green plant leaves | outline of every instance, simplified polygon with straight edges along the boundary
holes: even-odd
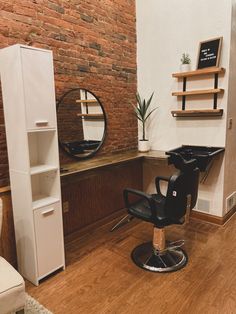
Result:
[[[153,92],[150,97],[147,101],[144,99],[142,100],[140,95],[138,92],[136,95],[137,103],[136,107],[135,105],[132,105],[134,109],[134,113],[138,120],[141,121],[142,125],[142,139],[145,140],[146,140],[145,135],[145,125],[146,121],[149,117],[157,108],[157,107],[149,111],[149,108],[153,98],[154,92]]]
[[[150,97],[146,102],[145,98],[144,100],[142,100],[140,95],[138,92],[136,95],[137,102],[137,106],[135,106],[133,105],[137,119],[138,118],[143,124],[147,119],[157,108],[152,109],[149,113],[148,110],[150,106],[151,102],[153,98],[154,92],[153,92]]]
[[[190,57],[188,53],[183,53],[181,59],[181,63],[184,64],[190,64],[191,62],[191,61]]]

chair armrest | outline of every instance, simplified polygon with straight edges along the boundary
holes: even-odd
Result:
[[[161,193],[160,186],[160,181],[164,181],[169,182],[169,179],[171,178],[162,176],[157,176],[155,179],[156,190],[158,194],[163,195],[161,196],[165,196]]]
[[[147,201],[151,211],[152,216],[156,216],[155,202],[151,195],[145,193],[141,191],[129,188],[128,188],[124,190],[123,193],[125,205],[127,209],[133,205],[129,202],[129,197],[128,199],[129,194],[134,194],[132,195],[140,196],[142,200],[143,199]]]

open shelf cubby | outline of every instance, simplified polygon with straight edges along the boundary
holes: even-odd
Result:
[[[30,166],[30,171],[31,175],[33,175],[58,169],[57,158],[54,157],[57,156],[57,139],[55,130],[31,132],[28,133],[29,154]]]
[[[45,206],[46,206],[59,201],[60,199],[58,195],[58,185],[57,174],[58,170],[54,171],[53,171],[46,173],[35,174],[34,176],[31,176],[32,197],[33,205],[33,209],[39,208]]]

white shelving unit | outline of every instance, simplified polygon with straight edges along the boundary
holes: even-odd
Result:
[[[3,100],[9,162],[13,209],[18,265],[19,271],[23,276],[37,286],[40,280],[58,269],[65,268],[63,232],[59,166],[58,145],[56,115],[55,94],[52,51],[20,45],[15,45],[0,50],[0,68]]]

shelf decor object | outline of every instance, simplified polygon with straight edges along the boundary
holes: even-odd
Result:
[[[181,58],[180,71],[181,72],[186,72],[191,70],[191,61],[190,57],[188,53],[183,53]]]
[[[20,273],[33,284],[38,285],[40,280],[57,270],[65,268],[63,231],[59,164],[57,126],[54,82],[53,59],[51,51],[20,45],[15,45],[0,50],[0,68],[5,122],[7,141],[10,175],[17,254],[18,268]]]
[[[218,117],[223,115],[223,109],[218,109],[217,106],[218,94],[223,94],[225,90],[218,88],[218,80],[219,74],[225,74],[225,68],[214,67],[210,67],[206,68],[188,72],[172,73],[172,77],[183,80],[183,88],[181,92],[172,92],[172,96],[182,97],[182,110],[175,110],[171,111],[173,117],[210,117],[210,116],[214,117],[218,116]],[[186,110],[186,97],[197,96],[200,95],[213,95],[213,109],[208,109]],[[210,89],[194,90],[188,91],[186,90],[187,82],[187,78],[199,76],[208,76],[212,74],[214,77],[214,88]]]
[[[219,37],[219,38],[210,39],[205,41],[200,42],[199,47],[198,56],[197,69],[200,69],[212,67],[218,67],[220,59],[223,37]]]

